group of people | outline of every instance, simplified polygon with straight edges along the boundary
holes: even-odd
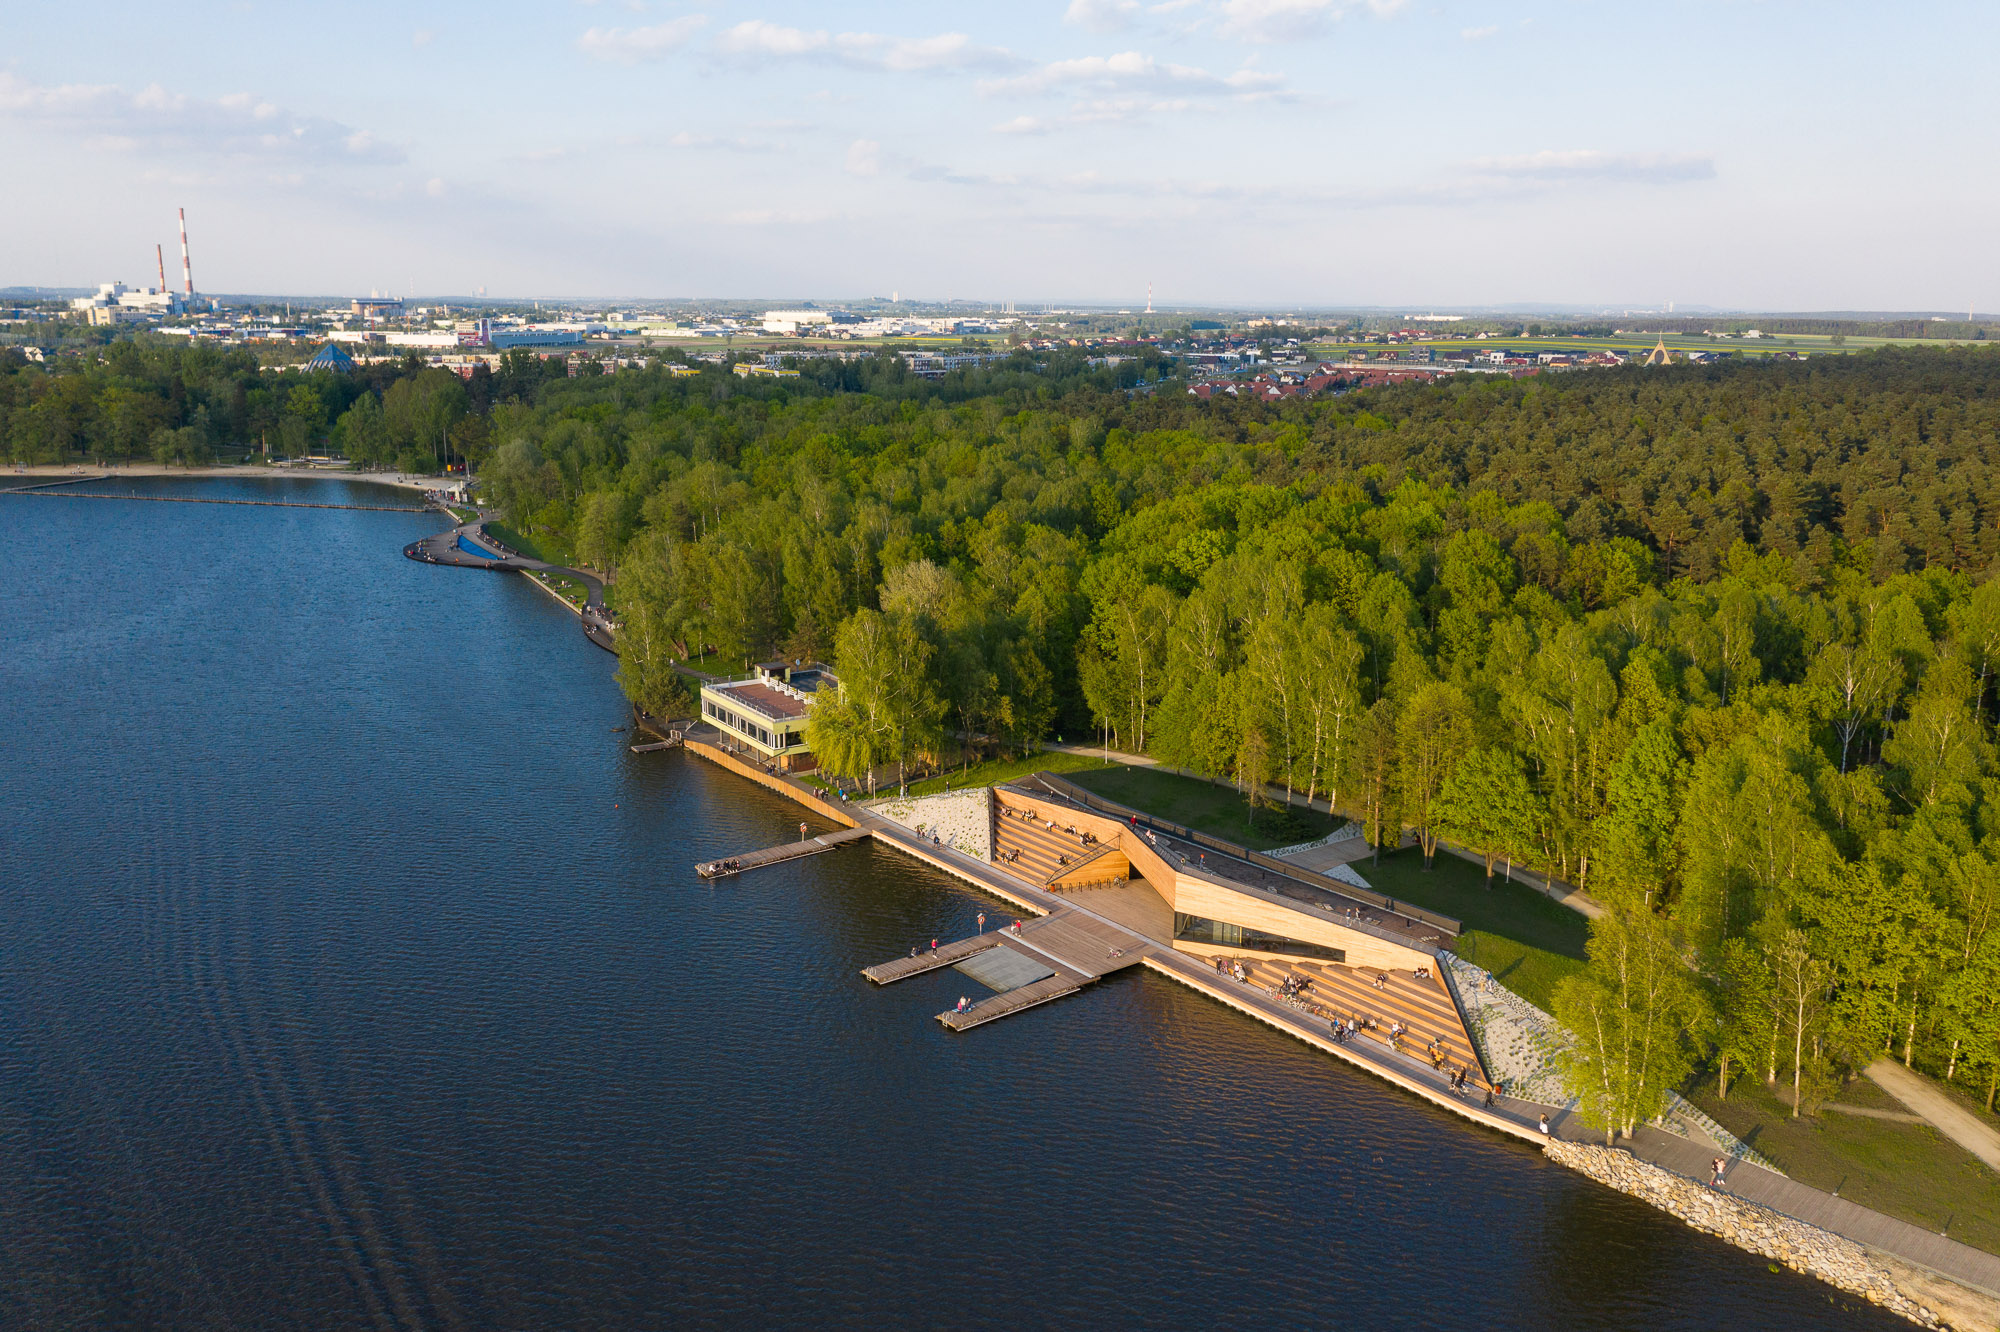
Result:
[[[1354,1014],[1344,1021],[1335,1018],[1332,1028],[1333,1039],[1339,1044],[1343,1044],[1364,1031],[1376,1028],[1378,1024],[1371,1018],[1364,1015]]]

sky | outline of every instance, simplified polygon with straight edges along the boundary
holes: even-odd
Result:
[[[197,289],[220,293],[588,298],[903,299],[1078,303],[1177,306],[1473,308],[1536,302],[1582,309],[2000,310],[2000,122],[1991,112],[2000,4],[1752,0],[1014,0],[1010,4],[702,3],[698,0],[244,3],[14,2],[0,14],[0,285],[153,284],[158,242],[177,286],[175,208],[186,207]]]

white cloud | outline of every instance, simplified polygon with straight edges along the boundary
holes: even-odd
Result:
[[[434,40],[435,34],[433,30],[427,29],[419,29],[412,33],[411,42],[413,47],[420,48],[427,46]]]
[[[1156,115],[1184,112],[1194,108],[1197,104],[1189,98],[1156,99],[1126,97],[1088,99],[1075,101],[1066,115],[1054,118],[1028,115],[1017,116],[992,127],[995,133],[1015,135],[1044,135],[1064,129],[1098,125],[1129,124],[1137,123]]]
[[[114,85],[41,85],[0,70],[0,119],[40,125],[51,131],[75,135],[99,150],[126,152],[192,151],[231,156],[341,163],[390,163],[403,161],[403,151],[363,131],[326,118],[295,113],[248,93],[236,93],[210,100],[173,93],[155,83],[135,93]]]
[[[1659,153],[1608,153],[1596,150],[1545,150],[1531,154],[1477,159],[1469,165],[1477,173],[1501,177],[1550,181],[1589,179],[1618,179],[1651,182],[1668,182],[1711,179],[1717,175],[1712,156],[1693,154]]]
[[[878,141],[858,139],[850,144],[845,160],[845,171],[856,176],[870,177],[878,175],[881,170],[881,147]]]
[[[763,20],[746,20],[718,34],[714,44],[717,49],[733,55],[752,55],[786,57],[804,55],[823,50],[829,45],[830,37],[825,31],[811,32],[779,25]]]
[[[434,177],[426,182],[425,191],[430,198],[443,198],[446,192],[446,184],[442,178]]]
[[[1463,40],[1470,41],[1477,41],[1489,38],[1497,34],[1500,29],[1494,25],[1477,27],[1470,27],[1462,29],[1460,35]]]
[[[780,145],[770,141],[739,137],[723,137],[710,134],[700,134],[683,130],[672,135],[666,142],[672,147],[690,149],[718,149],[748,154],[773,153],[783,151]]]
[[[1247,42],[1267,44],[1299,41],[1317,36],[1333,21],[1364,5],[1356,0],[1223,0],[1218,8],[1219,28],[1224,36]],[[1365,0],[1365,7],[1377,17],[1388,17],[1402,8],[1405,0]]]
[[[1064,15],[1064,23],[1082,27],[1092,32],[1105,33],[1120,31],[1131,26],[1140,9],[1139,0],[1072,0]]]
[[[631,64],[659,58],[684,45],[708,21],[704,14],[692,14],[651,26],[630,29],[590,27],[578,38],[577,45],[584,53],[598,59],[623,64]]]
[[[979,89],[983,94],[1032,95],[1067,89],[1152,90],[1243,97],[1267,97],[1284,91],[1283,76],[1246,68],[1227,75],[1217,75],[1200,68],[1161,62],[1133,50],[1108,56],[1092,56],[1052,62],[1015,77],[981,82]]]
[[[823,30],[810,31],[759,20],[747,20],[719,33],[714,45],[719,52],[742,60],[819,58],[859,68],[869,68],[897,72],[921,72],[974,68],[1002,69],[1017,67],[1026,62],[1004,49],[977,45],[963,32],[911,38],[864,32],[829,33]]]

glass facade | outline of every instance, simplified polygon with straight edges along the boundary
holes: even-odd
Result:
[[[1345,963],[1345,950],[1309,943],[1267,933],[1243,926],[1176,912],[1174,919],[1175,939],[1243,949],[1292,955],[1339,963]]]

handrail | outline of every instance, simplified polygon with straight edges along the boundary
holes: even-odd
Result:
[[[1064,878],[1089,865],[1098,859],[1114,851],[1118,851],[1122,853],[1122,849],[1112,843],[1104,842],[1088,854],[1069,864],[1060,864],[1045,877],[1041,886],[1049,888],[1058,878]]]
[[[1102,812],[1144,820],[1164,832],[1204,845],[1300,882],[1358,900],[1365,901],[1390,912],[1419,919],[1456,937],[1463,933],[1463,922],[1368,889],[1363,889],[1233,843],[1161,820],[1142,811],[1097,797],[1051,772],[1036,772],[1032,777],[1054,793]]]
[[[1480,1041],[1474,1034],[1470,1025],[1467,1008],[1457,988],[1451,965],[1440,960],[1440,965],[1433,969],[1433,975],[1439,978],[1456,1010],[1474,1057],[1481,1079],[1488,1088],[1498,1089],[1480,1046]]]

